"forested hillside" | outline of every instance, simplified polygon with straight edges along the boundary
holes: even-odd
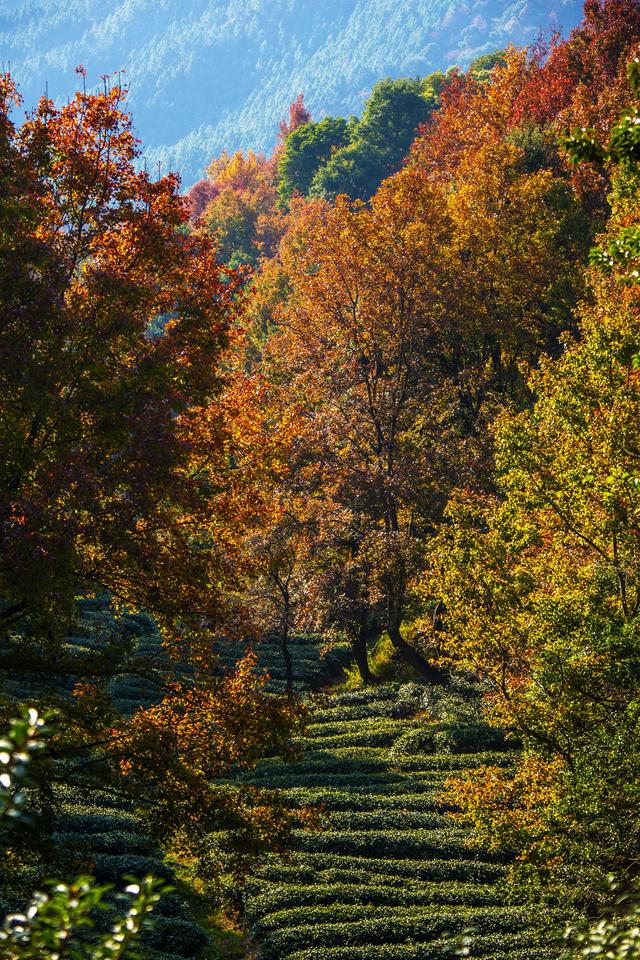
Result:
[[[434,0],[332,0],[322,3],[293,0],[165,0],[161,3],[135,0],[108,5],[92,0],[7,0],[0,7],[0,55],[11,68],[30,104],[48,88],[55,101],[64,100],[74,91],[73,68],[85,62],[95,83],[101,74],[124,70],[131,89],[131,106],[151,163],[159,160],[180,171],[187,185],[197,180],[210,157],[224,148],[271,150],[278,122],[289,101],[303,90],[314,116],[360,114],[364,100],[375,81],[385,76],[417,76],[455,64],[466,66],[476,56],[508,44],[533,42],[539,30],[570,29],[580,19],[580,0],[505,2],[479,0],[469,3]]]
[[[107,76],[96,93],[79,70],[77,93],[62,105],[45,96],[27,117],[12,73],[0,75],[0,899],[0,960],[442,960],[460,955],[488,960],[637,960],[640,956],[640,470],[640,3],[636,0],[587,0],[579,27],[528,47],[500,46],[457,68],[377,80],[364,100],[361,116],[314,116],[306,96],[296,93],[275,130],[273,149],[222,150],[208,158],[205,175],[185,194],[178,176],[144,166],[120,76]]]

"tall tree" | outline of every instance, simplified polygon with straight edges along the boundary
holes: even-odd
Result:
[[[349,141],[349,123],[343,118],[327,117],[321,121],[308,122],[299,126],[286,137],[279,155],[277,164],[278,192],[281,203],[287,204],[295,192],[306,196],[316,173],[331,157],[333,153]]]
[[[204,237],[186,237],[181,230],[187,215],[173,174],[155,182],[135,167],[137,148],[118,86],[97,95],[80,93],[62,109],[43,99],[33,117],[16,132],[8,113],[16,91],[6,75],[0,89],[3,197],[0,213],[2,324],[0,332],[0,508],[2,621],[30,625],[38,636],[59,635],[67,624],[74,596],[99,585],[125,600],[168,614],[189,609],[215,612],[219,602],[200,588],[199,580],[214,581],[215,552],[196,549],[198,505],[203,503],[197,482],[185,468],[189,460],[188,413],[217,391],[217,363],[227,338],[237,286],[234,276],[219,269],[213,245]],[[161,336],[150,332],[162,316]]]
[[[220,395],[224,353],[239,306],[240,278],[219,264],[211,238],[184,230],[188,213],[174,174],[154,182],[137,164],[138,150],[119,86],[94,94],[80,93],[61,109],[45,98],[18,131],[9,114],[18,99],[10,76],[0,77],[0,637],[0,670],[28,672],[34,699],[57,708],[61,719],[51,743],[52,763],[43,782],[50,796],[52,779],[107,783],[131,794],[174,834],[187,824],[202,838],[223,815],[260,836],[267,810],[259,794],[216,792],[210,779],[242,764],[251,765],[263,751],[288,751],[289,736],[299,723],[295,704],[269,698],[249,659],[228,679],[217,676],[212,638],[237,612],[232,597],[242,570],[238,538],[245,505],[230,476],[231,440]],[[167,645],[162,666],[147,664],[159,702],[127,719],[117,714],[108,695],[107,680],[127,662],[133,645],[114,628],[110,643],[76,655],[64,642],[78,596],[106,591],[128,609],[144,607],[162,624]],[[71,697],[60,688],[73,675],[80,678]],[[289,817],[285,812],[273,821],[274,837]]]
[[[432,193],[425,190],[419,195],[390,189],[376,196],[371,212],[341,199],[333,209],[319,205],[305,208],[299,229],[291,232],[280,254],[292,290],[280,321],[282,326],[268,347],[268,360],[277,376],[289,371],[287,388],[307,412],[299,453],[305,463],[296,476],[304,475],[317,504],[315,520],[327,556],[343,568],[346,580],[340,602],[331,601],[334,578],[328,577],[326,599],[334,617],[342,606],[343,624],[352,637],[388,630],[396,649],[431,679],[439,675],[403,639],[401,628],[406,583],[411,562],[412,531],[417,528],[419,514],[428,515],[432,499],[440,496],[434,488],[434,461],[443,455],[424,419],[424,437],[413,436],[413,408],[421,391],[429,391],[427,371],[431,361],[423,346],[432,336],[441,316],[437,248],[449,225]]]
[[[310,184],[312,195],[333,199],[343,192],[354,199],[367,200],[372,197],[381,182],[399,169],[421,125],[426,124],[439,103],[439,94],[445,77],[437,74],[423,79],[384,79],[375,84],[360,120],[351,125],[347,144],[338,149],[321,164],[317,164],[317,170]]]
[[[449,506],[447,521],[431,545],[432,573],[426,590],[440,604],[438,642],[449,659],[484,676],[491,686],[490,709],[525,744],[525,754],[512,774],[490,768],[452,784],[448,796],[491,844],[517,851],[521,862],[562,884],[569,877],[573,895],[592,898],[607,871],[633,876],[638,854],[638,652],[640,617],[638,514],[638,394],[639,290],[625,261],[606,275],[591,268],[592,305],[582,307],[579,339],[568,341],[563,356],[543,363],[530,383],[537,399],[532,411],[500,417],[496,429],[500,477],[499,496],[485,501],[463,491]],[[618,184],[619,200],[609,235],[617,237],[621,222],[638,228],[637,177],[625,174]]]

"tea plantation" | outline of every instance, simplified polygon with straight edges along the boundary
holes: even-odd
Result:
[[[47,677],[40,672],[30,673],[22,663],[2,672],[2,690],[20,700],[44,692],[53,698],[69,696],[75,683],[83,676],[83,662],[115,648],[123,652],[132,672],[117,676],[108,683],[115,707],[126,714],[141,704],[149,704],[157,697],[159,688],[153,676],[162,663],[163,655],[152,621],[143,615],[114,618],[106,600],[80,601],[75,627],[63,645],[60,658],[52,664]],[[111,883],[121,890],[123,877],[129,875],[140,877],[149,874],[171,881],[174,875],[163,861],[163,855],[133,811],[131,802],[106,790],[54,785],[52,789],[55,815],[51,842],[56,850],[59,869],[65,868],[69,876],[90,873],[101,883]],[[150,960],[190,960],[201,955],[208,938],[190,916],[189,909],[175,893],[162,898],[155,911],[153,928],[144,937],[145,956]],[[116,905],[102,913],[97,918],[99,928],[108,928],[116,912]],[[8,898],[0,903],[3,913],[21,906],[21,900]]]
[[[308,701],[312,721],[302,742],[303,758],[295,762],[265,761],[245,780],[258,786],[281,789],[290,805],[314,805],[320,809],[319,829],[296,832],[289,856],[267,858],[254,873],[243,895],[243,917],[250,956],[266,960],[442,960],[460,955],[497,960],[550,960],[561,955],[557,934],[564,920],[509,901],[502,882],[507,865],[496,857],[470,849],[466,837],[437,802],[442,785],[453,772],[488,763],[509,766],[515,754],[500,732],[482,722],[477,688],[459,681],[445,691],[414,683],[380,685],[368,690],[325,692],[350,658],[346,645],[323,651],[320,638],[298,637],[291,642],[295,687]],[[102,790],[89,791],[57,787],[54,841],[76,871],[92,871],[99,881],[120,885],[122,876],[152,874],[171,880],[173,875],[128,802]],[[116,636],[127,650],[127,670],[110,681],[109,691],[118,709],[126,713],[157,698],[164,655],[152,621],[143,615],[114,619],[106,602],[86,600],[64,651],[66,660],[50,677],[51,689],[66,697],[80,675],[83,656],[107,648]],[[145,945],[149,960],[189,960],[216,956],[215,949],[177,894],[163,897]],[[257,645],[259,666],[269,671],[273,692],[284,689],[284,665],[276,642]],[[17,697],[27,697],[43,679],[22,670],[4,675],[3,688]],[[220,670],[231,666],[239,656],[239,647],[221,645]]]
[[[95,670],[96,656],[124,655],[124,670],[109,681],[108,691],[117,710],[128,715],[141,705],[149,705],[158,698],[166,658],[152,619],[143,614],[115,616],[106,598],[79,601],[75,625],[63,645],[60,656],[45,676],[38,670],[30,672],[26,664],[8,664],[2,671],[1,688],[6,694],[20,700],[45,693],[54,698],[70,696],[76,682],[86,674],[85,665],[90,662]],[[172,882],[174,874],[163,860],[163,855],[132,810],[132,803],[107,791],[54,786],[53,797],[56,814],[51,839],[67,869],[73,873],[90,872],[100,883],[111,883],[121,889],[123,876],[152,874]],[[204,932],[191,918],[189,908],[175,893],[164,896],[155,912],[153,929],[145,935],[145,957],[149,960],[183,960],[214,955]],[[293,637],[291,645],[296,690],[307,691],[324,684],[337,673],[349,654],[346,645],[325,653],[316,637]],[[284,668],[281,651],[276,643],[262,643],[257,646],[259,668],[270,673],[269,687],[275,692],[284,689]],[[221,671],[234,665],[242,651],[238,645],[220,643],[219,664]],[[5,913],[21,906],[21,900],[0,897],[0,908]],[[100,916],[100,926],[108,926],[114,914],[108,911]]]
[[[304,742],[304,760],[291,764],[264,762],[252,778],[252,783],[282,788],[291,804],[317,804],[323,808],[323,830],[298,832],[290,858],[269,860],[251,881],[245,893],[245,921],[263,960],[441,960],[455,956],[463,945],[467,956],[500,960],[550,960],[562,954],[556,939],[561,917],[532,912],[530,907],[508,903],[502,883],[506,865],[491,855],[470,850],[464,832],[453,825],[436,800],[443,782],[453,772],[486,763],[508,765],[513,755],[499,732],[488,727],[480,720],[478,692],[462,684],[445,693],[416,684],[392,685],[316,698],[313,721]]]

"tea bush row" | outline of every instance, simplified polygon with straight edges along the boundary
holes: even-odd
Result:
[[[456,950],[461,947],[462,938],[454,937],[422,943],[385,944],[360,947],[343,947],[320,949],[314,947],[290,953],[286,960],[453,960]],[[530,931],[521,934],[478,937],[473,937],[468,956],[484,960],[558,960],[560,954],[558,946],[537,945]],[[494,948],[506,947],[506,950]]]
[[[322,852],[295,853],[288,861],[272,861],[260,869],[259,876],[267,881],[298,883],[346,883],[351,882],[361,884],[386,882],[399,885],[401,880],[407,883],[440,882],[460,882],[495,883],[503,878],[505,871],[504,865],[477,860],[463,859],[433,859],[428,861],[407,859],[357,858]]]
[[[368,855],[381,858],[426,858],[433,857],[439,859],[473,859],[474,852],[469,850],[463,831],[401,831],[397,830],[352,832],[328,830],[321,832],[294,831],[295,849],[309,851],[325,851],[345,855]],[[476,854],[477,858],[491,861],[497,859],[498,855],[482,851]]]
[[[439,910],[427,909],[419,913],[410,910],[394,912],[358,920],[358,911],[367,912],[361,908],[354,908],[352,921],[316,923],[309,917],[300,925],[272,928],[261,940],[261,956],[266,960],[280,960],[311,942],[322,944],[325,949],[334,946],[365,946],[434,940],[443,936],[462,935],[465,930],[472,929],[476,935],[486,934],[495,937],[494,942],[497,948],[504,944],[504,938],[497,938],[496,934],[520,933],[528,927],[531,916],[528,909],[506,907],[490,910]],[[525,935],[521,945],[532,940]]]
[[[380,809],[372,811],[365,811],[351,810],[337,811],[327,815],[330,819],[330,829],[359,831],[366,830],[442,830],[452,827],[446,816],[438,812],[409,811],[405,809],[397,810]]]
[[[374,906],[405,907],[409,906],[454,905],[473,907],[499,905],[505,897],[499,887],[489,884],[457,883],[409,883],[403,888],[390,883],[381,885],[357,885],[346,882],[324,885],[319,883],[306,886],[296,885],[273,885],[262,889],[260,893],[249,897],[246,912],[247,917],[254,920],[288,908],[294,903],[299,907],[332,907],[336,904],[367,907]]]

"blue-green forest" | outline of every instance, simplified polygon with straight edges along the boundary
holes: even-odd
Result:
[[[380,78],[422,75],[457,64],[465,67],[477,56],[514,43],[534,42],[539,31],[570,30],[580,20],[580,0],[457,3],[450,0],[332,0],[323,4],[308,0],[162,0],[128,0],[107,5],[89,0],[28,0],[5,0],[0,7],[0,54],[12,69],[30,103],[42,94],[46,84],[54,99],[64,99],[74,91],[74,67],[83,63],[90,72],[90,83],[98,83],[101,74],[123,70],[131,89],[131,107],[150,162],[178,169],[188,186],[195,182],[212,156],[224,148],[268,150],[274,145],[278,122],[292,99],[303,91],[314,116],[360,114],[369,89]]]

